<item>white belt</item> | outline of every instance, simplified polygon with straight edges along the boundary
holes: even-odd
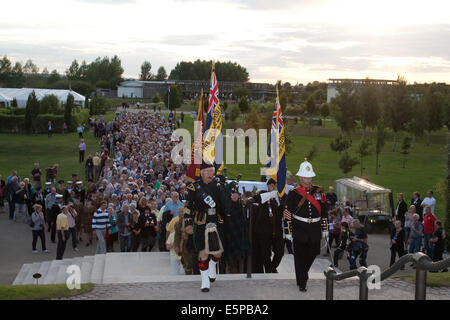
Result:
[[[294,218],[300,221],[305,222],[310,224],[311,223],[315,223],[320,221],[322,219],[320,218],[305,218],[294,215],[293,216]]]

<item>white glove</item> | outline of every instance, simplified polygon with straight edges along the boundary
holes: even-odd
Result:
[[[322,231],[322,238],[328,238],[329,236],[329,232],[327,231]]]

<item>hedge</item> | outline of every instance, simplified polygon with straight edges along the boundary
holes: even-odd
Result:
[[[0,133],[26,133],[25,126],[24,128],[25,119],[24,115],[13,115],[0,113]],[[35,128],[34,133],[47,133],[48,129],[48,121],[52,121],[53,132],[62,132],[62,128],[64,121],[64,115],[40,114],[36,119],[34,124]],[[78,125],[82,123],[87,124],[89,115],[89,110],[82,110],[79,112],[74,112],[72,116],[72,128],[75,130]]]

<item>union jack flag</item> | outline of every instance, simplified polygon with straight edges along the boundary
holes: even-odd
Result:
[[[213,63],[210,86],[208,108],[205,127],[206,135],[203,144],[203,150],[204,158],[207,162],[214,163],[216,168],[216,172],[218,173],[223,169],[221,143],[222,117],[222,113],[219,100],[219,94],[218,83],[215,72],[215,67]],[[216,154],[216,142],[218,148],[219,154]]]

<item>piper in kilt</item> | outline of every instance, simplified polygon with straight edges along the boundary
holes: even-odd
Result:
[[[198,253],[198,263],[202,280],[201,287],[201,292],[208,292],[210,288],[210,282],[214,282],[216,278],[216,265],[220,260],[223,250],[223,220],[221,200],[221,191],[219,186],[215,180],[215,167],[211,164],[203,163],[201,167],[200,178],[187,186],[188,192],[184,215],[186,229],[186,233],[192,235],[193,250]]]

